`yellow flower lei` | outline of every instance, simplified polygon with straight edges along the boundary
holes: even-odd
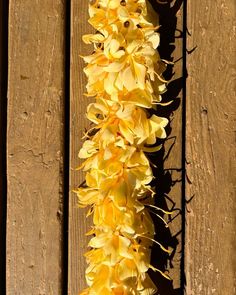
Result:
[[[87,138],[79,153],[79,157],[85,160],[81,167],[86,171],[86,187],[81,187],[76,190],[80,206],[84,207],[90,206],[89,214],[93,214],[93,221],[94,225],[88,234],[93,235],[89,243],[91,249],[85,255],[89,265],[86,271],[86,280],[89,287],[80,294],[87,295],[104,295],[113,294],[117,295],[152,294],[156,293],[156,289],[147,272],[150,268],[155,271],[159,271],[150,264],[151,247],[154,240],[154,225],[143,200],[149,196],[153,197],[154,193],[150,185],[153,175],[150,164],[145,152],[156,152],[162,147],[156,144],[156,138],[164,139],[166,135],[165,128],[168,123],[168,119],[149,114],[148,109],[155,108],[155,104],[161,104],[161,94],[166,91],[165,81],[161,76],[166,67],[156,50],[159,44],[159,35],[156,31],[157,23],[151,21],[152,11],[145,0],[97,0],[89,4],[89,23],[96,29],[96,33],[83,36],[83,41],[87,44],[94,44],[94,51],[92,55],[83,57],[87,65],[84,70],[88,79],[87,88],[87,95],[95,98],[95,102],[90,104],[87,109],[87,117],[95,126],[86,134]],[[163,250],[167,251],[160,245]]]

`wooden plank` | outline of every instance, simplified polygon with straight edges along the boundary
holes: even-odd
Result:
[[[82,58],[78,55],[87,55],[92,52],[92,48],[83,44],[81,39],[83,35],[92,31],[92,29],[88,24],[88,0],[71,0],[71,72],[70,76],[71,80],[70,85],[70,163],[71,170],[70,177],[70,191],[78,187],[78,185],[84,181],[84,174],[80,171],[73,171],[73,169],[79,166],[81,162],[78,158],[78,154],[79,150],[82,145],[82,137],[85,130],[89,125],[89,123],[85,116],[87,106],[89,102],[87,98],[83,94],[85,91],[86,79],[83,70],[84,64]],[[83,255],[87,250],[88,238],[85,237],[85,234],[89,229],[90,224],[86,218],[86,210],[79,209],[77,205],[77,198],[73,191],[70,195],[69,210],[69,237],[68,256],[69,260],[68,269],[68,294],[72,295],[76,294],[86,287],[85,276],[86,261]]]
[[[186,248],[187,295],[211,294],[218,295],[236,294],[235,281],[235,269],[236,265],[235,252],[236,237],[235,232],[235,214],[236,206],[234,190],[235,178],[235,141],[234,137],[235,101],[235,77],[236,73],[235,34],[235,2],[231,0],[217,0],[213,2],[209,0],[203,0],[200,5],[195,1],[188,1],[188,29],[191,35],[188,39],[188,49],[197,48],[188,58],[188,67],[189,75],[187,87],[187,171],[190,182],[187,188],[187,196],[195,196],[188,207],[190,211],[187,217]]]
[[[83,0],[79,2],[74,0],[71,3],[71,88],[71,121],[70,132],[71,154],[70,167],[74,168],[79,165],[78,152],[82,144],[81,138],[85,129],[89,123],[85,118],[86,105],[90,102],[82,95],[85,91],[86,79],[82,71],[84,66],[83,62],[79,55],[91,53],[92,49],[81,42],[82,35],[93,31],[87,22],[88,18],[88,2]],[[169,149],[175,140],[175,143],[169,156],[165,163],[165,170],[163,167],[157,172],[161,174],[159,185],[162,186],[160,194],[158,195],[160,203],[166,200],[163,192],[167,193],[175,204],[175,208],[181,208],[181,188],[182,122],[182,109],[180,99],[183,95],[180,91],[182,87],[182,62],[180,59],[175,65],[175,74],[170,85],[170,90],[167,94],[167,98],[170,95],[176,101],[171,107],[165,110],[166,114],[169,115],[174,111],[174,118],[171,124],[172,129],[171,134],[175,139],[170,139],[166,144],[166,155]],[[84,235],[89,230],[90,223],[85,217],[85,211],[77,208],[77,197],[72,193],[70,197],[69,212],[69,273],[68,294],[74,295],[83,289],[86,285],[84,276],[86,265],[83,255],[87,250],[88,239]],[[182,9],[181,5],[182,1],[176,1],[174,7],[167,5],[157,5],[156,9],[162,12],[161,20],[163,25],[162,36],[164,39],[161,53],[163,58],[177,60],[182,57],[182,39],[175,36],[177,30],[182,31]],[[152,275],[157,284],[160,294],[179,292],[180,288],[180,273],[181,255],[177,252],[181,251],[181,235],[175,236],[181,229],[181,214],[171,223],[170,230],[166,231],[161,238],[164,243],[173,249],[176,253],[172,260],[173,267],[170,273],[173,279],[173,283],[168,281],[157,275]],[[70,189],[77,187],[84,180],[84,176],[81,172],[75,171],[71,171],[70,180]],[[157,264],[160,267],[165,267],[168,262],[165,258],[161,263]],[[167,181],[169,188],[164,187],[163,182]],[[168,201],[165,205],[171,207],[173,204]]]
[[[64,82],[64,6],[63,1],[35,1],[27,0],[23,1],[11,0],[9,11],[9,77],[8,104],[7,159],[8,193],[7,216],[7,294],[48,294],[53,295],[61,294],[62,282],[62,220],[61,216],[63,204],[63,136]]]

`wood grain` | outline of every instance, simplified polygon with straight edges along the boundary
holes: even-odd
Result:
[[[204,0],[200,4],[195,1],[188,1],[188,29],[191,35],[188,39],[188,49],[197,48],[188,58],[188,68],[189,76],[187,86],[187,166],[188,177],[190,181],[187,188],[187,196],[195,195],[188,207],[186,241],[186,257],[187,295],[223,295],[236,294],[235,267],[236,267],[235,252],[236,238],[235,231],[236,227],[235,218],[236,203],[234,186],[235,186],[235,102],[236,57],[235,46],[235,2],[231,0],[216,1]]]
[[[69,251],[68,255],[69,259],[68,272],[68,295],[77,295],[79,291],[80,291],[86,287],[85,276],[86,261],[83,255],[87,250],[88,238],[85,237],[85,233],[89,230],[90,226],[88,219],[86,219],[86,209],[80,209],[77,205],[77,196],[71,191],[78,187],[84,180],[84,174],[80,171],[75,171],[73,170],[81,164],[78,158],[78,152],[83,143],[82,139],[83,133],[89,125],[89,123],[85,116],[87,106],[89,102],[87,98],[83,94],[85,91],[86,79],[83,70],[84,64],[82,58],[78,55],[86,55],[92,53],[92,47],[84,45],[81,39],[83,34],[89,33],[93,29],[87,24],[88,16],[88,1],[86,0],[76,1],[78,0],[71,0],[71,50],[70,101],[70,165],[71,169],[70,178],[70,190],[71,190],[69,206]]]
[[[7,295],[26,295],[35,294],[56,295],[61,294],[62,284],[61,256],[62,223],[63,155],[64,66],[64,5],[62,1],[35,1],[27,0],[23,1],[11,0],[9,16],[9,74],[8,104],[7,157],[8,194],[7,215]]]

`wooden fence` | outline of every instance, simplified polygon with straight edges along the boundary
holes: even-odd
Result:
[[[77,155],[82,143],[81,138],[89,123],[84,117],[88,100],[84,95],[86,80],[82,70],[84,65],[79,55],[91,53],[91,48],[81,43],[81,35],[92,31],[88,23],[88,0],[63,1],[59,0],[9,0],[0,0],[0,99],[1,103],[0,118],[1,169],[0,194],[0,233],[1,255],[0,261],[1,281],[0,294],[15,295],[77,295],[85,286],[84,275],[86,264],[83,254],[87,248],[86,233],[90,226],[90,221],[86,219],[84,210],[78,209],[76,197],[71,191],[83,181],[84,175],[74,170],[80,163]],[[171,121],[163,153],[158,160],[157,201],[164,207],[174,209],[176,213],[169,222],[169,229],[165,229],[156,221],[159,228],[159,240],[173,251],[169,258],[155,250],[152,259],[160,269],[168,268],[173,281],[167,281],[160,276],[152,274],[161,295],[181,295],[186,290],[186,295],[227,295],[236,294],[235,268],[236,264],[234,249],[236,245],[235,230],[236,202],[234,193],[235,167],[234,131],[236,58],[235,45],[235,4],[233,0],[169,1],[162,5],[152,0],[152,4],[160,13],[161,57],[175,62],[174,69],[170,68],[166,74],[170,81],[167,94],[175,102],[164,110]]]

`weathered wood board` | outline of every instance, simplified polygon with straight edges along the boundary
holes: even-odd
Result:
[[[63,1],[35,1],[27,0],[23,1],[11,0],[9,10],[9,74],[8,87],[7,166],[8,188],[7,213],[7,259],[6,263],[7,279],[7,295],[27,295],[34,294],[57,295],[62,294],[62,243],[63,171],[63,144],[64,80],[64,6]]]
[[[79,1],[75,0],[71,0],[71,58],[70,91],[70,169],[70,187],[69,210],[69,226],[68,275],[68,295],[77,295],[79,290],[81,290],[86,287],[85,276],[86,261],[83,255],[87,250],[88,237],[84,234],[89,230],[90,225],[86,216],[87,209],[78,208],[76,194],[72,192],[84,181],[84,174],[80,171],[73,170],[78,167],[81,163],[79,160],[78,155],[79,150],[83,143],[82,138],[87,127],[89,127],[89,123],[85,116],[87,107],[89,100],[84,96],[86,81],[83,71],[84,64],[80,55],[87,55],[91,53],[92,48],[84,45],[81,38],[83,34],[93,31],[87,22],[88,18],[88,1],[84,0]]]
[[[7,235],[6,244],[7,250],[6,271],[7,295],[19,294],[64,295],[63,286],[66,282],[63,258],[63,249],[67,249],[63,243],[63,222],[68,222],[68,295],[77,295],[86,285],[84,276],[86,264],[83,254],[87,251],[88,237],[84,236],[90,227],[90,220],[86,219],[86,210],[78,208],[76,195],[71,191],[84,181],[84,173],[73,170],[81,164],[77,156],[82,143],[83,132],[90,126],[85,114],[89,99],[84,96],[86,80],[83,70],[84,64],[80,56],[92,53],[92,48],[82,43],[81,36],[92,31],[88,23],[88,0],[71,0],[70,98],[70,130],[70,163],[66,163],[70,168],[69,221],[63,215],[63,203],[67,198],[64,193],[64,119],[69,117],[64,115],[65,99],[65,22],[66,6],[64,1],[31,1],[10,0],[9,17],[9,63],[7,141]],[[234,191],[235,181],[235,143],[234,134],[236,57],[235,4],[233,0],[214,1],[206,0],[200,3],[189,0],[187,13],[189,37],[187,46],[191,53],[187,59],[188,76],[187,83],[187,125],[182,127],[184,113],[182,88],[184,83],[183,74],[183,0],[177,0],[155,7],[160,11],[161,33],[160,57],[175,61],[169,88],[165,99],[174,99],[174,103],[164,109],[171,120],[169,138],[165,144],[165,152],[160,156],[157,185],[157,202],[170,210],[174,203],[175,214],[168,230],[158,232],[160,241],[175,253],[171,260],[158,254],[156,266],[169,268],[173,282],[168,282],[160,276],[154,275],[160,295],[180,295],[185,277],[181,277],[181,256],[185,257],[186,295],[227,295],[236,294],[235,267],[236,224],[235,219],[236,204]],[[185,131],[186,127],[186,156],[187,182],[186,199],[193,197],[186,210],[185,254],[181,242],[184,217],[180,215],[183,195],[182,167]],[[2,64],[2,52],[0,51],[0,68]],[[4,128],[0,139],[4,139]],[[0,83],[3,74],[0,69]],[[2,28],[0,21],[0,41]],[[0,95],[3,88],[0,84]],[[0,122],[4,125],[4,117]]]
[[[203,0],[201,4],[197,1],[188,1],[188,30],[191,35],[188,39],[188,51],[197,46],[196,50],[188,56],[187,105],[187,153],[186,157],[188,177],[190,181],[187,188],[188,197],[194,196],[188,207],[186,240],[186,257],[187,295],[223,295],[236,294],[235,267],[236,224],[235,219],[236,206],[235,193],[235,112],[236,108],[235,101],[236,54],[235,47],[236,42],[235,29],[235,1],[231,0],[217,1]]]

